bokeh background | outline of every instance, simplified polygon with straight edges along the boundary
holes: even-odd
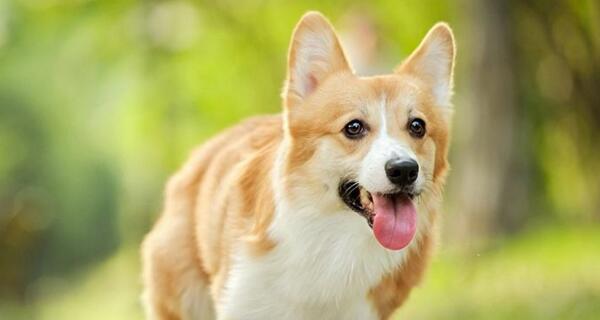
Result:
[[[0,0],[0,319],[141,319],[138,245],[160,210],[164,180],[183,162],[191,148],[223,128],[249,115],[279,112],[287,47],[292,28],[306,10],[317,9],[329,16],[338,29],[356,70],[363,75],[389,71],[415,48],[430,26],[442,19],[453,26],[458,46],[451,174],[447,189],[439,249],[426,279],[397,314],[396,319],[598,319],[600,311],[600,145],[600,6],[597,0],[545,1],[541,0],[373,1],[186,1]]]

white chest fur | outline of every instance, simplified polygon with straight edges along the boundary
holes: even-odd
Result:
[[[310,211],[315,205],[290,211],[281,203],[270,230],[270,233],[277,246],[263,257],[253,259],[243,253],[236,257],[231,269],[220,311],[225,319],[376,319],[376,314],[368,299],[368,291],[377,284],[385,274],[391,271],[402,262],[405,250],[394,252],[382,248],[374,238],[366,222],[354,212],[345,209],[329,214]]]

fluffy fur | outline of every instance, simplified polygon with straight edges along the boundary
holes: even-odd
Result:
[[[166,189],[164,212],[143,242],[144,305],[148,319],[386,319],[406,298],[423,274],[434,239],[434,227],[447,167],[454,44],[452,32],[445,23],[434,26],[417,49],[393,74],[373,77],[358,77],[351,70],[333,28],[321,14],[312,12],[305,15],[296,27],[290,46],[287,79],[283,94],[284,114],[253,118],[225,131],[197,149],[182,169],[171,178]],[[353,177],[371,192],[385,192],[391,187],[382,168],[387,158],[394,155],[404,155],[418,160],[420,171],[416,184],[422,191],[415,201],[418,214],[417,235],[408,246],[398,251],[387,250],[377,242],[365,220],[352,211],[339,199],[338,187],[341,178]],[[348,139],[341,131],[351,119],[361,119],[369,125],[367,135],[359,140]],[[427,135],[415,140],[407,131],[407,121],[416,115],[427,122]]]

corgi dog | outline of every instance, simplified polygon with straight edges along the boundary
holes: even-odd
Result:
[[[148,319],[217,319],[221,320],[278,319],[387,319],[405,300],[424,272],[435,236],[435,226],[448,165],[447,161],[455,48],[452,31],[445,23],[438,23],[430,30],[416,50],[389,75],[357,77],[347,60],[336,33],[326,18],[315,11],[302,16],[293,33],[288,56],[288,73],[283,92],[283,113],[252,118],[224,131],[197,149],[180,171],[171,178],[166,188],[164,211],[142,244],[144,292],[142,298]]]

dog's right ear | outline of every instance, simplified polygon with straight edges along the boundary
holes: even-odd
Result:
[[[290,108],[300,104],[330,75],[337,72],[351,70],[335,32],[332,26],[323,15],[317,12],[308,12],[301,18],[294,31],[291,41],[288,57],[288,67],[286,84],[283,91],[283,97],[286,108]]]

